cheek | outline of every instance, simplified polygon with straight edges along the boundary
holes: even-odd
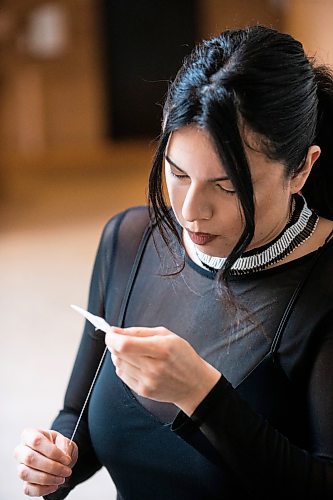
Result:
[[[221,226],[224,227],[227,232],[234,237],[234,235],[240,235],[243,229],[244,229],[244,225],[241,207],[239,203],[238,198],[234,197],[234,198],[226,200],[219,208],[219,218],[221,222]]]
[[[176,186],[172,179],[171,179],[167,177],[166,180],[166,184],[169,198],[171,206],[175,212],[178,217],[180,214],[183,203],[186,196],[186,190],[185,188],[180,186]]]

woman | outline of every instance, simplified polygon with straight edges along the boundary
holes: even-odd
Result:
[[[327,68],[316,68],[304,54],[302,46],[290,36],[262,26],[227,31],[197,47],[180,70],[169,91],[164,110],[163,129],[150,177],[151,226],[139,244],[147,222],[146,208],[131,209],[113,218],[106,226],[99,247],[91,283],[89,311],[103,317],[116,328],[104,337],[87,323],[66,394],[65,405],[49,431],[26,430],[16,452],[20,476],[25,482],[25,493],[31,496],[46,495],[50,500],[65,498],[71,489],[104,465],[115,483],[119,500],[139,499],[302,498],[333,498],[333,363],[333,291],[331,276],[333,268],[333,209],[330,193],[333,160],[330,140],[333,118],[333,80]],[[72,444],[69,440],[106,344],[112,356],[105,356],[95,387]],[[171,210],[162,194],[163,168]]]

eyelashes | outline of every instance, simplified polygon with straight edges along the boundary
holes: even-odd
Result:
[[[180,179],[188,178],[188,176],[186,175],[175,174],[170,168],[170,173],[172,176],[177,178]]]
[[[218,184],[216,186],[220,188],[224,193],[231,195],[235,195],[236,193],[237,192],[233,190],[229,190],[225,188]]]
[[[189,178],[187,175],[181,174],[177,174],[170,169],[169,170],[169,171],[172,177],[173,177],[180,180],[188,179]],[[216,184],[216,188],[217,186],[222,192],[227,194],[230,195],[235,195],[236,193],[237,192],[233,190],[229,190],[225,188],[219,184]]]

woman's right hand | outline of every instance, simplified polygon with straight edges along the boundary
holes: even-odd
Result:
[[[78,457],[78,449],[76,444],[56,431],[52,430],[47,430],[25,429],[22,434],[22,441],[15,449],[15,457],[18,463],[18,475],[24,482],[24,493],[29,496],[43,496],[54,492],[62,485],[71,474]]]

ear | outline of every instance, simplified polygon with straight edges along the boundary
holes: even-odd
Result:
[[[300,191],[303,187],[307,179],[311,172],[313,166],[316,161],[319,157],[321,153],[320,147],[316,145],[312,145],[308,150],[307,156],[302,169],[297,172],[291,179],[291,193],[296,193]]]

